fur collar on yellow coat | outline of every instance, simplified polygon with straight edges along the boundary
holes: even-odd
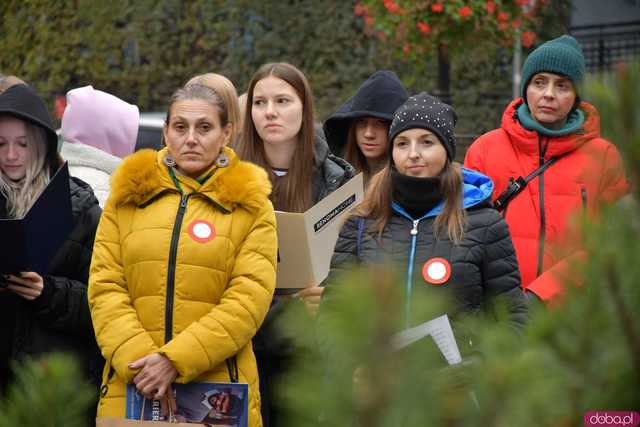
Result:
[[[95,240],[88,295],[97,340],[106,361],[98,417],[123,417],[125,413],[125,385],[131,383],[136,372],[128,368],[129,363],[151,353],[161,352],[171,360],[178,371],[176,382],[230,382],[225,360],[236,355],[240,382],[249,383],[249,426],[261,426],[257,368],[250,341],[262,322],[270,304],[275,286],[277,243],[274,211],[268,198],[271,188],[266,172],[253,164],[240,161],[231,149],[225,148],[230,163],[226,168],[211,167],[213,175],[201,185],[189,177],[178,176],[183,194],[184,213],[179,213],[181,197],[163,161],[166,151],[142,150],[125,159],[112,178],[111,193],[104,210]],[[205,224],[209,233],[198,232],[197,224]]]

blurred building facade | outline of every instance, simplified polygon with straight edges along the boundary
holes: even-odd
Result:
[[[634,58],[640,58],[640,0],[572,0],[572,11],[569,30],[572,35],[578,39],[582,46],[589,72],[607,71],[618,62],[627,62]]]

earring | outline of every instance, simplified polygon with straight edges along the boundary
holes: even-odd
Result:
[[[228,157],[225,153],[221,153],[216,160],[216,165],[221,168],[227,167],[229,163],[229,159]]]
[[[169,154],[165,156],[163,160],[164,164],[169,167],[174,167],[176,164],[175,159]]]

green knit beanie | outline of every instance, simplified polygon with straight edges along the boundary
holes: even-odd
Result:
[[[575,86],[582,82],[585,71],[585,60],[580,46],[576,39],[568,35],[564,35],[549,41],[541,45],[530,54],[523,65],[521,85],[521,97],[526,98],[526,89],[532,77],[536,74],[542,72],[548,72],[565,76],[569,78]]]

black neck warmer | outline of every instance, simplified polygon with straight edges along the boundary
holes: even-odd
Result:
[[[412,218],[416,219],[421,217],[432,209],[442,201],[443,197],[441,191],[441,177],[414,177],[401,174],[393,167],[391,171],[392,187],[392,199],[408,212]]]

